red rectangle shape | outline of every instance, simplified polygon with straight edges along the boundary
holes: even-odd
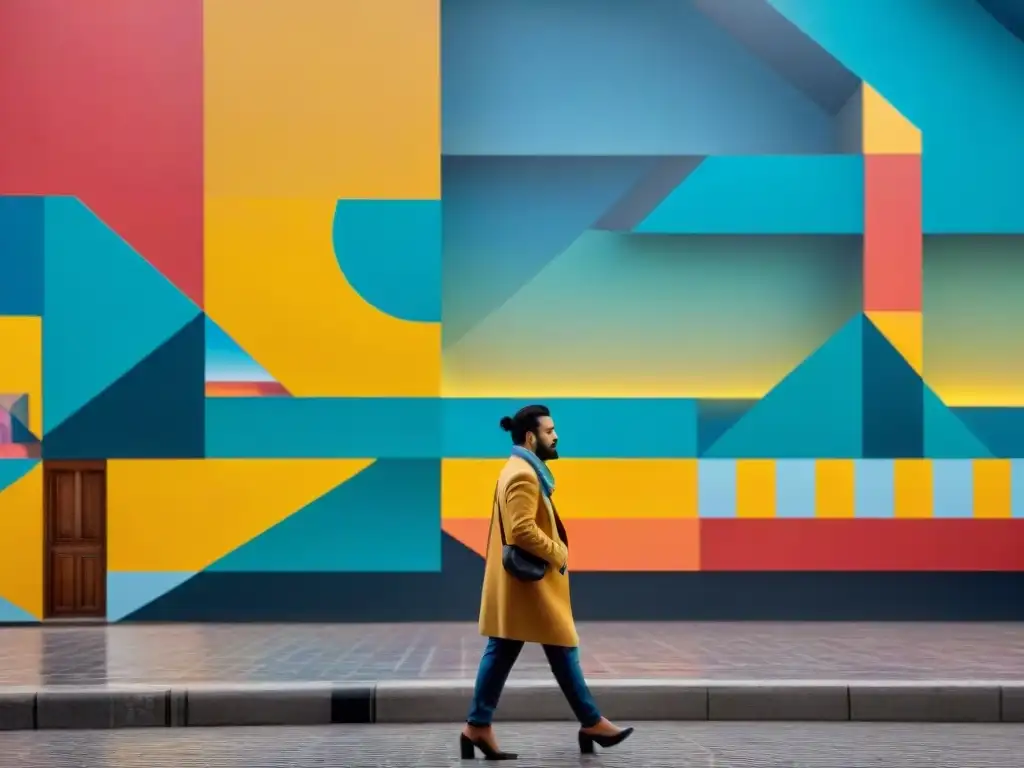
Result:
[[[1024,520],[926,519],[868,519],[714,520],[701,520],[701,569],[714,571],[1024,571]]]
[[[0,135],[0,194],[76,195],[170,281],[199,305],[203,302],[204,173],[203,0],[1,0],[0,11]]]
[[[864,310],[869,311],[920,311],[922,307],[922,183],[920,155],[870,155],[864,157],[865,171],[865,200],[863,282]]]

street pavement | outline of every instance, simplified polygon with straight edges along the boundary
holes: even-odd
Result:
[[[1001,768],[1020,768],[1024,754],[1024,725],[907,725],[869,724],[639,723],[633,737],[617,749],[585,757],[578,754],[573,724],[502,724],[499,734],[505,749],[520,751],[520,768],[599,766],[603,768]],[[457,746],[458,724],[447,725],[351,726],[83,731],[28,731],[0,735],[0,768],[285,768],[363,768],[442,768],[471,764],[459,761]]]
[[[126,684],[349,682],[378,682],[392,680],[462,680],[474,678],[484,642],[473,623],[411,624],[318,624],[230,625],[202,624],[3,627],[0,631],[0,687]],[[1024,624],[919,623],[727,623],[580,623],[582,665],[589,679],[816,680],[1024,680]],[[528,646],[513,671],[512,680],[550,679],[549,667],[539,647]]]

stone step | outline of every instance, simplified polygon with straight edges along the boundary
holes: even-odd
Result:
[[[473,689],[473,680],[411,680],[368,683],[206,683],[163,685],[121,685],[0,688],[0,730],[99,729],[135,727],[321,725],[337,723],[439,723],[463,721]],[[598,679],[590,686],[604,715],[615,721],[848,721],[877,722],[1024,722],[1024,681],[904,680],[794,680]],[[572,721],[573,715],[554,680],[509,681],[502,696],[496,718],[505,722]]]

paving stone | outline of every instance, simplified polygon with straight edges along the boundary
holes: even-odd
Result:
[[[217,682],[374,682],[380,680],[473,679],[484,643],[474,624],[134,625],[5,628],[0,634],[0,686],[37,686]],[[1024,681],[1024,624],[839,623],[581,623],[581,663],[588,679],[684,679],[993,680]],[[513,671],[511,680],[551,679],[548,665],[539,647],[527,646]]]

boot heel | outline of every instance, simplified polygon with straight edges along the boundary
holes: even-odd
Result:
[[[594,754],[594,740],[587,734],[581,731],[578,735],[579,746],[581,754]]]
[[[497,761],[516,760],[518,756],[517,753],[505,752],[493,749],[489,744],[483,741],[474,741],[464,734],[460,734],[460,751],[461,759],[468,760],[475,758],[475,749],[478,749],[483,755],[485,760]]]
[[[594,734],[588,734],[581,730],[579,733],[579,745],[582,754],[593,754],[595,744],[605,749],[613,747],[626,740],[634,731],[634,727],[628,727],[621,730],[614,735],[606,736]]]

